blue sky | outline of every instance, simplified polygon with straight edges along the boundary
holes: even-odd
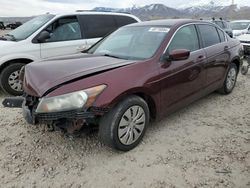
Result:
[[[68,11],[66,12],[82,9],[91,9],[95,7],[104,6],[104,7],[123,8],[131,7],[134,5],[138,6],[142,6],[151,4],[156,3],[161,3],[167,6],[176,8],[183,7],[198,5],[203,4],[208,4],[211,0],[0,0],[0,16],[29,16],[34,15],[43,14],[47,12],[54,13],[58,13]],[[250,6],[250,0],[235,0],[235,4],[236,3],[242,6],[246,5]],[[232,0],[212,0],[214,1],[221,5],[229,5]]]

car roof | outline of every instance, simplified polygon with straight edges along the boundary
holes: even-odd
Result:
[[[126,27],[135,26],[163,26],[172,27],[174,25],[178,24],[182,25],[192,23],[202,23],[213,24],[213,23],[200,20],[186,19],[165,19],[161,20],[158,20],[148,21],[136,23],[131,24]]]
[[[235,21],[230,21],[233,22],[250,22],[250,20],[233,20]]]
[[[98,11],[84,10],[78,10],[74,12],[59,13],[57,14],[51,14],[54,15],[57,17],[67,16],[74,15],[113,15],[122,16],[131,17],[138,21],[139,21],[141,20],[137,17],[131,14],[124,12],[115,12],[109,11],[111,12],[106,11],[100,12],[102,11]]]

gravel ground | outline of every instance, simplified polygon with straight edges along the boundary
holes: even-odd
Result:
[[[72,139],[66,137],[59,131],[49,132],[44,125],[36,126],[28,125],[23,118],[20,109],[6,109],[0,106],[0,178],[1,186],[6,187],[107,187],[181,187],[250,187],[250,91],[250,73],[246,76],[239,76],[236,88],[232,94],[225,96],[214,93],[173,114],[161,121],[151,123],[143,142],[135,149],[126,153],[114,151],[101,144],[97,139],[97,133],[90,133],[82,132],[81,137]],[[5,95],[0,94],[0,101]]]
[[[34,126],[28,125],[22,117],[21,110],[0,107],[0,187],[106,187],[110,188],[123,187],[141,187],[145,188],[176,187],[250,187],[250,88],[250,73],[246,76],[240,75],[235,89],[232,94],[225,96],[214,93],[171,115],[159,122],[152,122],[143,141],[138,147],[131,151],[126,153],[114,151],[100,143],[97,139],[97,133],[82,132],[81,138],[66,138],[60,131],[49,132],[44,125]],[[0,102],[6,95],[0,94]]]

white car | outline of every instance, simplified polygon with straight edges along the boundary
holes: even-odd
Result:
[[[247,30],[250,30],[250,20],[238,20],[230,22],[230,25],[233,31],[233,36],[234,38],[239,36],[243,34],[245,34],[249,31]]]
[[[238,41],[239,39],[241,43],[242,44],[244,49],[244,53],[245,59],[246,59],[248,64],[247,66],[243,66],[241,71],[243,75],[247,74],[248,70],[250,67],[250,30],[245,34],[241,35],[237,37]]]
[[[246,56],[250,56],[250,31],[249,31],[245,34],[241,35],[237,37],[238,41],[239,39],[242,45],[243,45],[244,51],[244,55]]]
[[[85,11],[77,11],[73,13],[53,15],[54,14],[47,14],[36,17],[14,30],[5,35],[0,38],[0,84],[3,90],[8,93],[14,95],[22,95],[22,84],[19,80],[19,74],[20,70],[24,65],[34,61],[41,61],[41,60],[59,56],[79,53],[84,50],[90,47],[104,36],[120,27],[131,23],[140,22],[138,18],[132,15],[124,13],[105,12]]]

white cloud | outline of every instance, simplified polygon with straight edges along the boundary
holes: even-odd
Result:
[[[186,0],[128,0],[90,0],[86,2],[86,0],[0,0],[0,16],[29,16],[43,14],[47,12],[54,13],[69,11],[73,11],[81,9],[91,9],[95,7],[100,6],[119,8],[123,8],[132,7],[133,5],[142,6],[155,3],[161,3],[167,6],[172,7],[179,7],[184,4],[188,4]],[[211,0],[189,0],[188,3],[191,5],[199,3],[209,3]],[[245,5],[250,6],[250,0],[235,0],[235,2],[241,5]],[[231,0],[213,0],[213,1],[217,3],[230,5]]]

